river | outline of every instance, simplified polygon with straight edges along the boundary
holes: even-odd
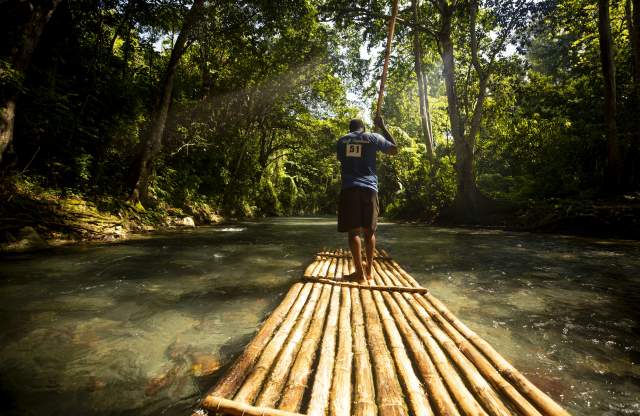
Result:
[[[149,414],[186,415],[219,372],[234,359],[319,249],[346,247],[345,237],[336,232],[333,218],[286,218],[152,234],[115,244],[75,246],[36,253],[0,257],[0,413],[12,415],[104,415]],[[575,415],[640,415],[640,242],[510,232],[482,229],[442,228],[404,224],[380,224],[377,242],[461,319],[533,381]]]

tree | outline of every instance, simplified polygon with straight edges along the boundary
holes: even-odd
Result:
[[[29,15],[27,20],[20,30],[19,42],[13,49],[10,56],[8,64],[8,68],[0,68],[0,78],[4,78],[6,72],[14,72],[8,77],[18,78],[18,83],[20,83],[28,68],[32,57],[47,23],[50,19],[59,4],[62,0],[45,0],[43,1],[29,1],[26,5],[22,4],[19,6],[29,8]],[[0,104],[0,163],[2,162],[3,156],[13,141],[17,94],[15,91],[3,98]]]
[[[613,45],[609,19],[609,7],[608,0],[598,0],[598,27],[601,63],[604,82],[604,105],[603,110],[606,127],[607,147],[607,161],[606,182],[610,191],[614,192],[620,189],[622,174],[622,161],[619,144],[617,137],[616,114],[616,93],[615,70],[615,63],[613,55]]]
[[[142,145],[142,149],[139,158],[134,166],[133,187],[130,198],[133,203],[147,198],[150,177],[152,173],[154,161],[161,149],[168,114],[172,99],[173,87],[175,78],[180,60],[189,46],[188,41],[192,31],[202,16],[202,11],[205,0],[195,0],[184,20],[179,34],[175,42],[164,74],[160,83],[158,96],[155,103],[151,118],[148,135]]]
[[[637,109],[640,105],[640,0],[627,0],[625,4],[627,19],[627,24],[629,35],[629,43],[631,48],[633,81],[632,104]],[[627,183],[631,189],[640,183],[640,120],[636,116],[632,127],[630,147],[627,156],[625,166],[628,172]]]
[[[413,36],[413,44],[414,68],[417,80],[420,110],[420,115],[422,132],[427,149],[429,160],[433,161],[433,136],[429,110],[428,91],[428,86],[426,76],[422,68],[422,48],[420,40],[420,32],[417,26],[420,22],[418,0],[412,0],[413,17],[414,21]]]
[[[598,0],[598,27],[601,63],[604,82],[604,105],[603,110],[606,127],[607,147],[607,159],[606,182],[609,192],[617,192],[620,188],[622,176],[622,161],[619,143],[617,138],[616,115],[616,93],[615,70],[615,63],[613,55],[613,46],[609,18],[609,5],[608,0]]]
[[[495,60],[503,49],[516,25],[523,23],[529,12],[529,6],[525,0],[498,2],[487,2],[487,7],[482,10],[484,14],[483,24],[490,27],[479,29],[478,24],[479,0],[472,0],[468,3],[455,0],[431,0],[439,15],[439,26],[427,30],[436,37],[443,62],[443,72],[448,102],[448,111],[456,157],[455,165],[457,189],[453,207],[456,216],[469,220],[475,220],[487,207],[488,200],[477,188],[475,173],[475,147],[483,119],[483,108],[487,92],[487,87],[494,69]],[[469,50],[459,52],[469,54],[470,65],[475,73],[476,86],[469,85],[473,80],[468,76],[463,89],[464,95],[460,96],[456,83],[456,68],[453,25],[454,18],[457,14],[468,18],[467,31]],[[487,34],[494,30],[497,34],[493,39]],[[460,97],[466,103],[472,103],[461,108]],[[480,35],[483,41],[481,46]]]

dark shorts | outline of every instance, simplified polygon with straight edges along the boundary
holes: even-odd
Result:
[[[379,210],[377,192],[367,188],[361,187],[352,187],[341,190],[338,211],[338,232],[345,232],[359,228],[369,229],[375,231],[377,227],[377,222]]]

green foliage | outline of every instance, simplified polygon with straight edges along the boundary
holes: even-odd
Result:
[[[401,149],[398,155],[394,157],[385,157],[379,167],[380,193],[380,204],[385,214],[393,218],[419,219],[431,222],[437,218],[440,211],[452,201],[454,195],[455,185],[452,166],[441,163],[430,163],[427,158],[425,144],[416,144],[414,140],[398,132],[395,137],[400,137]]]
[[[270,215],[335,214],[341,174],[335,155],[335,141],[347,131],[348,120],[359,113],[347,100],[348,89],[374,99],[381,55],[361,58],[361,48],[377,53],[385,35],[389,1],[267,1],[218,2],[215,7],[207,7],[179,65],[162,151],[149,189],[158,206],[188,207],[209,217],[208,205],[230,215]],[[189,2],[174,2],[110,0],[98,3],[85,1],[63,2],[50,21],[27,75],[11,70],[8,44],[0,48],[0,93],[19,95],[12,168],[37,189],[58,189],[60,193],[125,198],[130,188],[130,174],[153,115],[156,92],[170,56],[173,39],[189,7]],[[481,190],[492,197],[516,201],[562,197],[590,197],[602,186],[606,157],[595,5],[583,1],[538,1],[526,28],[515,28],[508,36],[512,53],[497,56],[489,83],[480,133],[475,149],[477,182]],[[420,33],[435,147],[435,160],[428,160],[420,123],[417,85],[413,65],[411,24],[399,24],[382,113],[402,148],[396,157],[379,157],[380,202],[386,216],[433,221],[455,196],[455,157],[440,59],[435,40],[427,31]],[[623,1],[611,8],[618,73],[620,138],[625,155],[633,155],[638,103],[632,92],[631,55]],[[472,68],[468,48],[467,17],[461,12],[455,15],[456,78],[464,118],[472,114],[478,80]],[[507,21],[499,2],[479,2],[480,48],[488,50]],[[437,20],[437,12],[428,1],[420,3],[423,27]],[[6,14],[0,20],[9,27],[7,39],[18,39],[19,29]],[[405,9],[402,21],[413,19]],[[6,2],[0,5],[0,12],[11,6]]]

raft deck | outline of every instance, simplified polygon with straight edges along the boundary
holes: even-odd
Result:
[[[235,363],[203,399],[201,406],[210,412],[237,415],[415,415],[419,416],[436,415],[569,415],[566,411],[527,379],[488,344],[459,320],[438,300],[383,251],[376,253],[373,266],[373,280],[364,285],[342,279],[354,271],[353,260],[346,249],[319,253],[306,269],[303,280],[294,284]]]

